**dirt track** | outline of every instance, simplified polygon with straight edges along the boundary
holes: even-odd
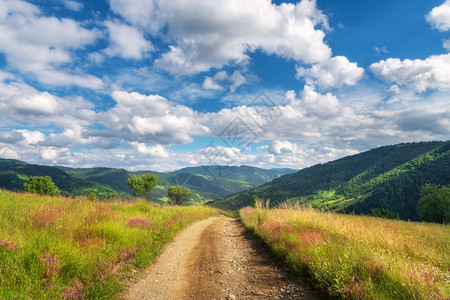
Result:
[[[226,217],[214,217],[197,223],[181,232],[176,238],[165,250],[154,265],[150,267],[148,272],[138,283],[131,287],[127,299],[155,299],[159,300],[170,299],[286,299],[320,299],[310,288],[305,282],[288,272],[274,260],[261,242],[254,238],[245,230],[238,220]]]

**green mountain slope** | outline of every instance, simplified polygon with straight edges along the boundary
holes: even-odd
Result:
[[[94,191],[100,198],[104,198],[113,193],[118,193],[121,197],[128,198],[132,197],[133,191],[127,186],[126,182],[129,175],[135,173],[152,173],[158,176],[158,184],[150,197],[151,201],[162,203],[167,201],[167,188],[171,185],[181,185],[193,190],[192,202],[201,203],[222,198],[240,191],[255,187],[285,173],[293,172],[293,170],[287,169],[267,170],[245,166],[239,167],[220,167],[227,170],[221,173],[216,166],[189,168],[167,173],[150,171],[132,172],[123,169],[111,168],[81,168],[53,167],[33,165],[15,160],[0,159],[0,188],[16,191],[21,191],[24,183],[32,176],[50,176],[65,196],[85,196]],[[206,169],[212,170],[212,176],[208,176],[200,172]]]
[[[263,184],[274,179],[286,174],[294,173],[296,170],[286,168],[284,169],[263,169],[255,167],[247,166],[231,166],[212,165],[208,166],[189,167],[184,168],[174,172],[177,173],[187,173],[204,175],[209,177],[230,179],[242,182],[246,182],[255,187]]]
[[[306,201],[315,206],[344,212],[369,213],[375,208],[385,208],[400,215],[404,219],[418,220],[416,209],[420,187],[426,183],[443,184],[450,184],[450,141],[445,142],[428,142],[403,144],[382,147],[324,164],[320,164],[276,179],[257,188],[239,193],[212,203],[213,206],[231,209],[236,209],[250,204],[252,195],[271,199],[272,204],[284,202]]]
[[[16,191],[23,191],[23,185],[31,176],[50,176],[61,191],[62,195],[75,197],[80,196],[86,196],[92,192],[96,193],[100,198],[106,198],[115,193],[124,198],[130,198],[131,195],[115,189],[108,185],[103,184],[74,177],[70,175],[63,170],[55,167],[28,164],[17,160],[0,159],[0,188]]]

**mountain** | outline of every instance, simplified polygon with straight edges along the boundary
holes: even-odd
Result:
[[[225,198],[209,203],[214,206],[229,209],[237,209],[250,204],[252,195],[266,199],[270,198],[273,205],[284,202],[296,202],[301,201],[309,203],[316,207],[342,212],[361,214],[370,214],[374,208],[385,209],[398,214],[402,219],[419,220],[416,208],[420,193],[420,187],[427,183],[440,184],[450,184],[450,141],[439,142],[406,143],[397,145],[380,147],[369,151],[330,162],[309,167],[292,174],[282,176],[257,188],[241,192]]]
[[[134,173],[152,173],[158,176],[158,184],[151,196],[151,200],[157,202],[162,199],[167,195],[167,188],[171,185],[181,185],[190,189],[194,192],[194,197],[195,202],[204,202],[222,198],[240,191],[258,186],[284,174],[295,172],[295,170],[289,169],[266,170],[260,168],[245,166],[200,166],[184,168],[173,172],[162,173],[164,172],[143,171]],[[97,182],[111,186],[127,193],[134,193],[127,185],[126,182],[128,175],[132,173],[123,169],[105,168],[73,169],[65,168],[63,170],[74,177],[90,181]]]
[[[31,176],[50,176],[61,191],[61,195],[74,197],[81,196],[86,196],[92,192],[96,193],[100,198],[106,198],[112,195],[118,195],[123,198],[130,198],[131,195],[115,189],[108,185],[102,184],[98,182],[90,181],[78,178],[72,176],[62,169],[55,167],[29,164],[21,161],[8,159],[0,159],[0,188],[16,191],[23,191],[23,185]]]
[[[274,179],[286,174],[294,173],[296,170],[286,168],[282,169],[263,169],[255,167],[247,166],[233,166],[213,165],[208,166],[188,167],[176,171],[173,173],[184,173],[197,174],[204,175],[209,177],[230,179],[249,183],[255,187],[263,184]]]
[[[294,170],[288,169],[267,170],[248,166],[235,167],[221,166],[203,166],[188,168],[166,173],[149,171],[131,172],[123,169],[102,167],[94,168],[75,168],[42,166],[29,164],[16,160],[0,159],[0,188],[17,191],[21,191],[24,183],[32,176],[50,176],[65,196],[85,196],[94,191],[101,199],[107,197],[111,194],[118,194],[124,198],[131,198],[133,193],[126,183],[129,174],[144,173],[152,173],[158,176],[158,183],[149,200],[161,203],[167,201],[167,188],[171,185],[181,185],[193,190],[192,202],[201,203],[222,198],[243,190],[253,188],[284,174],[294,172]],[[205,170],[211,170],[211,173],[206,174]]]

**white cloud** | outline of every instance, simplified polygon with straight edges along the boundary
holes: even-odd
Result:
[[[200,124],[196,121],[196,113],[190,108],[181,105],[177,105],[158,95],[151,95],[147,96],[135,92],[131,93],[117,91],[112,94],[113,99],[118,103],[115,107],[104,113],[100,114],[103,123],[113,129],[121,132],[128,133],[126,137],[132,141],[137,140],[144,140],[148,142],[154,142],[162,144],[169,144],[173,142],[184,144],[192,141],[192,134],[204,135],[209,130]]]
[[[41,158],[48,161],[52,161],[53,163],[57,163],[58,161],[58,159],[62,153],[66,152],[70,149],[66,148],[46,147],[45,147],[41,149],[40,154]]]
[[[247,53],[259,50],[285,58],[308,63],[319,62],[330,58],[331,50],[323,41],[325,34],[320,27],[328,29],[327,18],[317,9],[315,1],[303,0],[296,5],[284,3],[277,5],[265,0],[221,0],[213,2],[204,0],[184,1],[185,0],[167,1],[158,0],[134,1],[132,6],[128,0],[110,0],[112,9],[123,16],[128,22],[142,27],[155,34],[162,30],[168,29],[168,34],[172,41],[168,51],[155,61],[155,65],[174,74],[188,75],[206,71],[213,67],[220,68],[225,65],[244,63],[249,59]]]
[[[389,52],[386,46],[381,46],[383,47],[374,47],[375,52],[378,54],[378,55],[383,53],[386,54]]]
[[[246,79],[240,72],[236,71],[231,75],[230,74],[230,79],[232,83],[230,87],[230,91],[231,93],[235,92],[236,89],[243,84],[246,83]]]
[[[426,16],[427,21],[440,31],[446,31],[450,30],[450,0],[446,0],[443,4],[439,6],[432,9],[430,13]]]
[[[18,159],[19,157],[18,153],[16,151],[12,150],[10,146],[8,145],[4,146],[6,147],[0,147],[0,157],[7,159]]]
[[[445,40],[443,44],[443,46],[446,50],[450,51],[450,38],[449,40]]]
[[[27,144],[37,144],[45,140],[45,134],[39,131],[31,131],[24,129],[22,130],[16,130],[22,134]]]
[[[288,141],[281,141],[275,140],[270,144],[269,149],[270,152],[278,155],[284,153],[293,153],[296,149],[296,144],[294,144]]]
[[[77,85],[88,88],[97,89],[103,85],[101,80],[93,76],[87,76],[79,72],[74,74],[64,69],[64,66],[71,64],[74,59],[72,50],[81,48],[94,42],[99,35],[98,29],[85,29],[80,23],[73,20],[42,16],[40,10],[35,6],[22,1],[1,1],[0,6],[0,46],[0,52],[3,52],[9,65],[23,72],[29,72],[35,75],[37,80],[47,84],[56,85]]]
[[[273,160],[272,165],[277,166],[282,166],[300,169],[309,166],[319,163],[322,163],[340,158],[345,156],[359,153],[359,151],[350,148],[338,149],[326,146],[322,146],[312,147],[293,142],[287,141],[274,140],[269,146],[268,149],[269,153],[273,155]]]
[[[147,147],[145,143],[134,142],[130,142],[130,145],[137,151],[141,154],[159,158],[166,158],[170,157],[168,152],[162,145],[158,144],[154,146],[148,146]]]
[[[363,77],[364,69],[357,66],[357,63],[350,63],[347,58],[343,56],[337,56],[325,61],[314,65],[310,68],[297,67],[297,78],[305,77],[308,84],[314,84],[324,88],[328,88],[335,87],[340,88],[345,85],[353,85]]]
[[[387,81],[396,83],[400,85],[404,85],[422,92],[428,89],[450,89],[450,54],[446,54],[444,55],[437,55],[431,56],[424,60],[417,59],[413,60],[407,59],[403,60],[403,61],[397,58],[391,58],[372,64],[369,68],[375,75]]]
[[[63,3],[66,7],[67,8],[74,11],[81,11],[83,9],[84,5],[81,3],[77,1],[67,0],[63,0]]]
[[[20,79],[9,73],[4,73],[0,72],[0,111],[9,113],[7,114],[0,114],[0,124],[13,124],[17,127],[17,123],[32,126],[37,124],[47,126],[55,125],[58,126],[65,126],[75,124],[83,125],[90,124],[95,120],[95,112],[92,110],[93,104],[79,97],[64,99],[51,94],[47,92],[41,92],[24,83]]]
[[[225,88],[221,85],[229,85],[230,93],[234,93],[238,87],[245,83],[247,83],[247,79],[238,71],[234,71],[230,76],[225,71],[221,71],[216,73],[214,77],[205,77],[205,80],[203,84],[204,89],[218,90],[222,90]],[[218,81],[221,83],[219,85]]]
[[[156,32],[160,27],[157,15],[158,11],[157,1],[153,0],[110,0],[110,5],[112,10],[116,12],[122,16],[129,22],[134,25],[136,25],[146,29],[152,32]]]
[[[54,96],[46,92],[42,92],[44,93],[35,94],[25,98],[19,98],[15,101],[14,105],[17,111],[26,114],[49,115],[53,115],[59,112],[60,108]]]
[[[116,21],[106,21],[105,24],[108,29],[109,34],[110,38],[111,46],[105,49],[105,53],[110,56],[120,56],[127,59],[142,59],[146,52],[154,50],[153,46],[150,41],[148,41],[144,38],[142,33],[135,28],[125,24],[122,24]]]
[[[209,77],[205,77],[205,79],[202,86],[204,88],[202,89],[215,90],[223,90],[224,88],[216,82],[215,82],[213,78]]]

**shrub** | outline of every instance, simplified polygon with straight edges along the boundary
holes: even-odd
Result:
[[[29,178],[29,181],[24,184],[24,191],[27,192],[34,193],[42,195],[59,195],[60,191],[56,185],[55,185],[50,176],[37,176]]]

